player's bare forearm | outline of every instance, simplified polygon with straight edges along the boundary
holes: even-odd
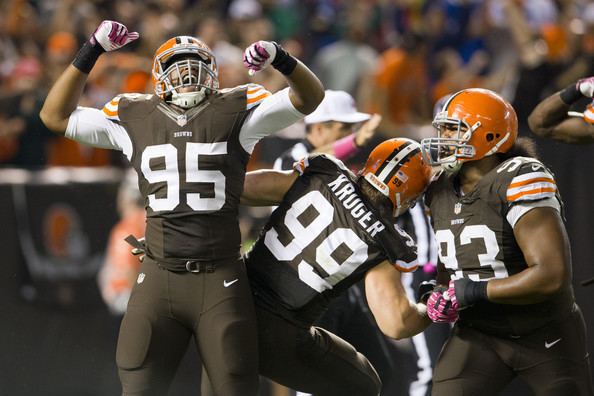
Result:
[[[426,313],[426,305],[419,303],[415,303],[409,300],[407,306],[403,306],[399,310],[401,313],[399,322],[402,324],[398,326],[386,327],[379,326],[381,331],[387,336],[396,339],[400,339],[409,338],[422,332],[432,323]]]
[[[528,123],[532,132],[541,137],[548,137],[552,132],[554,127],[567,117],[567,113],[569,106],[562,101],[558,93],[557,93],[546,98],[535,107],[528,118]]]
[[[538,104],[529,116],[527,121],[532,132],[537,135],[542,137],[549,138],[566,143],[575,144],[587,144],[594,143],[594,126],[591,122],[589,113],[592,111],[587,109],[583,113],[577,112],[570,116],[569,110],[572,104],[585,97],[590,99],[594,93],[594,77],[579,80],[576,84],[572,84],[563,90],[548,97]]]
[[[315,110],[323,99],[324,97],[324,88],[322,84],[315,74],[301,62],[297,60],[297,64],[294,70],[286,77],[290,87],[290,98],[293,106],[303,114],[309,114]]]
[[[538,104],[528,117],[528,123],[531,131],[535,134],[541,137],[550,138],[569,143],[573,143],[578,136],[583,135],[585,130],[589,128],[588,124],[578,117],[568,117],[569,105],[562,101],[559,92],[548,97]]]
[[[244,183],[244,189],[240,200],[241,204],[251,206],[263,206],[278,205],[281,201],[298,176],[297,172],[293,171],[280,171],[268,169],[247,172]]]
[[[65,132],[70,114],[75,110],[87,80],[88,75],[82,72],[72,65],[69,65],[51,88],[40,112],[40,118],[47,128],[56,133],[62,134]]]
[[[425,306],[409,300],[400,280],[400,272],[386,261],[368,271],[365,278],[365,285],[366,295],[370,309],[373,314],[380,329],[385,335],[395,339],[401,339],[413,336],[423,331],[431,322],[425,313]]]
[[[316,75],[303,64],[299,61],[297,61],[297,65],[291,74],[287,75],[287,80],[291,89],[289,95],[293,104],[297,110],[304,114],[308,114],[314,111],[318,106],[324,97],[324,87]]]
[[[47,128],[62,135],[66,130],[71,113],[75,110],[83,91],[87,78],[99,56],[105,52],[116,50],[132,41],[136,40],[139,36],[137,32],[128,32],[127,28],[119,22],[104,20],[80,49],[72,63],[66,69],[54,84],[49,93],[40,112],[40,118]]]

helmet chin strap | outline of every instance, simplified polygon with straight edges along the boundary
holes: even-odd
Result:
[[[204,88],[197,91],[191,92],[178,93],[174,91],[169,102],[182,108],[187,109],[194,107],[201,103],[206,97]]]
[[[459,159],[454,161],[440,164],[442,169],[447,173],[450,174],[454,174],[458,172],[461,168],[462,167],[462,163]]]

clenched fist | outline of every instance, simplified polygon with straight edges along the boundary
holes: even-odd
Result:
[[[140,35],[136,32],[129,32],[125,25],[114,21],[104,20],[97,28],[90,39],[91,44],[97,43],[106,51],[111,51],[116,50],[137,39]]]
[[[276,57],[277,51],[277,46],[275,43],[261,40],[252,44],[244,50],[243,60],[243,64],[249,71],[250,75],[253,75],[257,72],[263,70],[271,64]]]

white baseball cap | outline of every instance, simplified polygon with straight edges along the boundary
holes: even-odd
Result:
[[[353,97],[348,93],[344,91],[326,90],[324,99],[323,100],[314,112],[306,116],[304,120],[306,124],[320,123],[324,122],[333,121],[348,123],[357,123],[370,119],[370,114],[359,112],[357,111]]]

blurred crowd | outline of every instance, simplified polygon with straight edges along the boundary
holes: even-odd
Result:
[[[353,94],[360,110],[383,115],[378,137],[406,136],[418,139],[431,133],[430,123],[434,104],[445,94],[472,86],[486,87],[499,92],[515,105],[523,131],[527,115],[541,98],[594,71],[594,4],[587,0],[177,0],[5,0],[0,3],[0,165],[33,168],[49,166],[125,166],[121,156],[104,150],[83,147],[71,140],[54,138],[39,121],[38,112],[48,88],[73,58],[79,47],[103,18],[117,20],[140,33],[140,40],[109,56],[101,57],[92,73],[81,104],[99,108],[120,92],[152,92],[151,70],[153,51],[166,39],[179,34],[195,35],[207,43],[214,51],[218,61],[221,87],[229,87],[248,82],[261,83],[272,91],[283,88],[284,80],[271,69],[250,78],[241,63],[242,50],[250,43],[260,39],[277,41],[314,69],[327,89],[343,90]],[[303,125],[296,125],[262,142],[252,159],[251,168],[269,166],[284,149],[304,134]]]

